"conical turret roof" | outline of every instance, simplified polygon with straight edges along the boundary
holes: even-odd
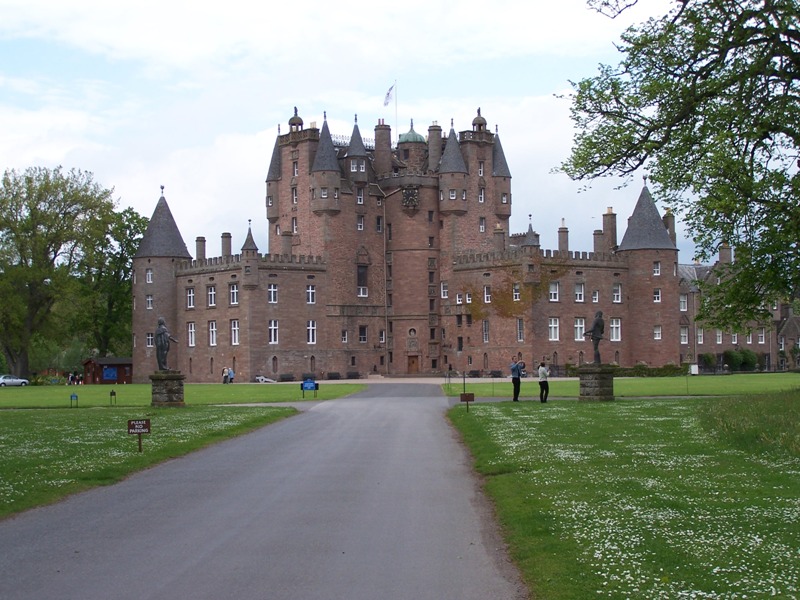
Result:
[[[367,157],[367,153],[356,119],[347,152],[347,157]]]
[[[451,128],[442,158],[440,164],[439,173],[468,173],[466,165],[460,150],[460,146],[454,129]]]
[[[320,133],[320,138],[311,172],[328,171],[339,171],[339,165],[336,152],[328,126],[326,119]]]
[[[618,248],[619,251],[646,249],[664,249],[673,250],[677,249],[668,232],[647,187],[644,186],[631,216],[628,221],[628,227]]]
[[[278,181],[281,177],[281,156],[279,146],[280,131],[279,131],[275,141],[275,143],[267,175],[266,181]]]
[[[241,249],[242,252],[247,251],[253,251],[258,252],[258,248],[254,240],[250,226],[249,225],[247,233],[246,238]]]
[[[509,169],[499,137],[499,134],[495,134],[493,150],[493,176],[504,177],[511,177],[510,169]]]
[[[161,195],[134,258],[151,257],[167,257],[187,259],[192,258],[188,251],[162,191]]]

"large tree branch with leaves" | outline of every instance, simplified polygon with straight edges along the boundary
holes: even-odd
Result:
[[[800,144],[800,33],[798,29],[799,0],[677,0],[668,14],[626,30],[618,46],[623,58],[617,67],[601,66],[597,75],[573,84],[571,116],[577,128],[572,152],[561,168],[576,181],[611,176],[631,177],[639,169],[648,173],[655,196],[681,215],[696,243],[699,259],[710,260],[724,242],[734,247],[735,262],[725,268],[720,284],[708,287],[701,317],[713,326],[738,327],[750,320],[766,318],[765,301],[800,297],[800,177],[798,163]],[[590,5],[612,16],[634,3],[617,0],[591,0]]]

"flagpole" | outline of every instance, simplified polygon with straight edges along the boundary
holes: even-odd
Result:
[[[395,134],[399,143],[399,136],[398,119],[397,96],[397,80],[395,80],[394,82],[394,86],[395,94],[394,92],[395,106],[395,118],[396,134]]]

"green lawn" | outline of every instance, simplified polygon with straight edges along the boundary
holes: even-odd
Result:
[[[116,405],[120,407],[149,406],[152,401],[150,384],[134,384],[130,385],[34,386],[0,388],[0,408],[39,408],[70,407],[70,395],[77,394],[77,407],[107,407],[111,405],[111,390],[116,393]],[[316,397],[314,392],[303,392],[299,382],[270,384],[238,383],[230,385],[216,384],[186,384],[183,389],[186,405],[238,404],[322,400],[327,400],[348,395],[365,389],[367,384],[320,382]]]
[[[513,557],[536,597],[551,600],[594,598],[800,598],[800,394],[796,391],[741,398],[660,398],[621,399],[605,403],[562,402],[484,403],[455,407],[448,413],[473,453],[477,470],[485,476],[485,489],[494,502]],[[768,386],[770,378],[753,377]]]
[[[727,396],[744,394],[772,392],[800,388],[800,373],[758,373],[711,376],[663,377],[659,378],[615,378],[614,383],[615,397],[676,396]],[[476,398],[501,397],[511,397],[511,383],[510,378],[476,382],[466,379],[466,391],[474,393]],[[550,383],[550,397],[559,397],[577,398],[579,394],[579,381],[574,378],[551,378]],[[535,378],[522,379],[521,398],[538,398],[539,391],[538,382]],[[448,396],[456,396],[463,392],[465,385],[463,380],[453,380],[442,387]]]

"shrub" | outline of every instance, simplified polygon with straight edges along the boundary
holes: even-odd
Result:
[[[723,354],[723,358],[725,363],[728,367],[731,372],[740,370],[743,359],[741,352],[734,350],[726,350]]]
[[[746,371],[754,371],[758,362],[758,358],[755,352],[749,349],[742,349],[740,352],[742,357],[741,370]]]

